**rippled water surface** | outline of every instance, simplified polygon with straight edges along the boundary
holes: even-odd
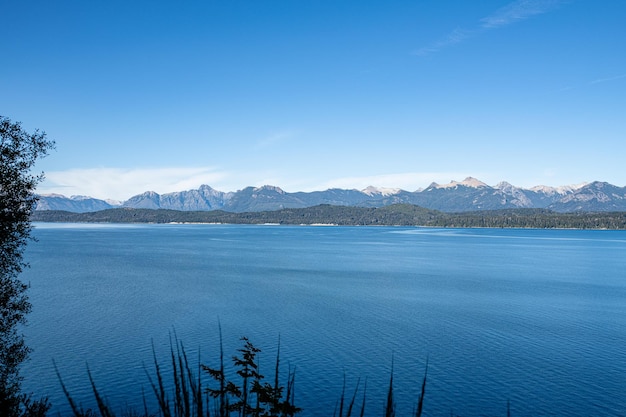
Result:
[[[428,358],[425,415],[505,416],[508,400],[513,415],[626,416],[626,231],[439,229],[372,227],[241,226],[225,225],[69,225],[37,224],[34,235],[40,240],[29,245],[26,255],[32,266],[22,277],[30,282],[33,307],[25,333],[34,352],[24,371],[27,389],[50,396],[56,411],[68,410],[52,364],[53,358],[71,393],[86,407],[94,407],[86,370],[88,365],[96,383],[117,411],[127,406],[142,407],[141,391],[152,401],[146,370],[152,374],[152,342],[159,360],[167,365],[170,333],[176,332],[193,361],[217,366],[220,322],[228,357],[239,345],[239,337],[246,336],[261,349],[262,373],[272,376],[277,344],[280,336],[282,365],[296,367],[296,403],[305,409],[303,416],[332,415],[345,376],[349,393],[367,379],[367,416],[381,416],[393,359],[395,392],[399,417],[411,414]]]

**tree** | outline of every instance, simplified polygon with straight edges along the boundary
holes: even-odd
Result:
[[[19,280],[19,274],[28,266],[23,257],[26,244],[31,238],[32,225],[29,218],[38,199],[34,193],[36,185],[43,179],[43,174],[34,175],[30,172],[36,161],[47,154],[54,146],[54,142],[47,139],[45,133],[37,130],[31,134],[24,131],[19,122],[13,122],[8,118],[0,116],[0,416],[8,417],[44,415],[49,407],[47,399],[32,401],[31,396],[21,392],[20,366],[27,358],[30,350],[26,345],[19,326],[26,323],[26,316],[31,308],[27,295],[28,285]]]

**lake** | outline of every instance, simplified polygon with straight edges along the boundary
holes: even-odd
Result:
[[[153,374],[152,346],[167,371],[170,337],[181,339],[192,362],[216,366],[219,359],[219,325],[222,330],[226,358],[235,353],[245,335],[260,349],[261,372],[271,380],[279,337],[283,374],[295,366],[296,404],[304,409],[302,416],[332,415],[345,377],[348,395],[367,380],[366,416],[382,416],[392,365],[398,416],[409,416],[415,404],[427,361],[428,371],[424,416],[505,416],[509,400],[512,416],[626,416],[626,231],[483,229],[442,229],[395,227],[346,227],[247,225],[103,225],[38,223],[25,255],[31,266],[21,277],[32,285],[29,293],[33,308],[25,334],[34,352],[23,370],[26,390],[51,397],[54,413],[69,410],[53,367],[53,359],[71,394],[85,407],[95,407],[86,367],[115,411],[142,406],[142,388],[150,404],[154,403],[146,372]]]

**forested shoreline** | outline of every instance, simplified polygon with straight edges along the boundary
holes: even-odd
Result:
[[[558,213],[543,209],[514,209],[479,211],[456,213],[446,213],[406,204],[400,204],[378,208],[374,208],[322,205],[306,208],[299,208],[270,211],[237,213],[221,211],[181,211],[158,209],[138,209],[120,208],[84,213],[75,213],[63,211],[36,211],[32,213],[31,220],[37,222],[104,223],[214,223],[237,224],[262,224],[271,223],[289,225],[304,225],[327,224],[346,226],[409,226],[442,227],[534,228],[549,229],[563,228],[582,229],[600,229],[621,230],[626,229],[626,212],[568,213]]]

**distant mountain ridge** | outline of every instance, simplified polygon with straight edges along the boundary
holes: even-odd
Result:
[[[58,194],[48,194],[46,195],[40,195],[37,203],[36,210],[62,210],[72,212],[90,212],[103,210],[114,207],[118,207],[122,204],[111,201],[107,201],[85,196],[74,196],[68,197]]]
[[[411,192],[395,188],[368,187],[364,190],[330,189],[323,191],[288,193],[276,186],[248,187],[235,192],[221,192],[205,184],[196,189],[163,194],[150,191],[132,197],[124,202],[119,203],[81,196],[41,195],[36,210],[60,210],[72,212],[90,212],[119,207],[150,209],[166,209],[184,211],[203,211],[220,210],[237,213],[267,211],[289,208],[304,208],[325,204],[341,206],[380,207],[402,203],[420,206],[428,209],[446,212],[462,212],[516,208],[541,208],[563,213],[576,212],[595,212],[626,211],[626,188],[598,181],[576,185],[558,187],[538,186],[528,189],[516,187],[506,182],[501,182],[494,186],[490,186],[472,177],[468,177],[462,181],[452,181],[447,184],[432,183],[425,189]]]

